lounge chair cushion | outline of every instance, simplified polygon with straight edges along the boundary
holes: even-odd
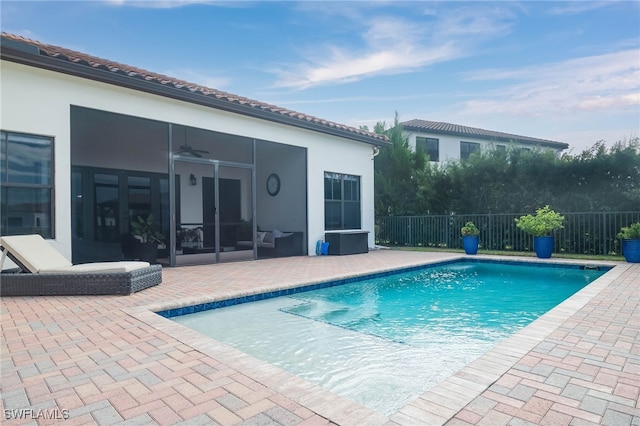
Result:
[[[149,262],[135,261],[120,261],[118,262],[100,262],[72,265],[72,266],[57,268],[40,270],[41,273],[89,273],[93,272],[108,273],[114,273],[129,272],[150,266]]]
[[[45,240],[39,235],[35,234],[33,235],[26,235],[6,236],[0,238],[0,245],[3,247],[12,255],[26,268],[32,273],[37,273],[43,270],[47,270],[72,266],[72,263],[56,250]]]
[[[15,236],[6,236],[0,238],[0,245],[6,250],[31,273],[84,273],[99,272],[103,273],[120,272],[129,272],[138,269],[144,268],[149,266],[149,262],[102,262],[73,265],[61,254],[57,251],[45,240],[39,235],[17,235]]]

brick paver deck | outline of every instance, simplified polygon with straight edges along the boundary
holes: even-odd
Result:
[[[562,425],[604,424],[640,426],[640,265],[615,263],[613,270],[393,415],[386,417],[157,315],[152,311],[372,272],[455,258],[461,255],[442,253],[426,253],[380,250],[366,254],[338,257],[303,257],[163,269],[163,284],[129,296],[30,297],[2,298],[1,397],[4,424],[72,424],[305,425],[347,424],[358,425],[514,425],[537,424]]]

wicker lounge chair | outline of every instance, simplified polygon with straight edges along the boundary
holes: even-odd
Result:
[[[22,270],[16,273],[1,273],[0,278],[0,296],[65,295],[88,295],[129,294],[162,283],[162,267],[144,262],[102,262],[73,265],[38,234],[0,237],[0,248],[2,255],[0,262],[1,270],[7,256]]]

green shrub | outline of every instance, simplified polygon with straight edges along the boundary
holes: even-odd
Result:
[[[564,216],[550,209],[549,205],[546,206],[537,210],[535,215],[531,215],[531,214],[515,219],[517,227],[525,232],[535,236],[547,236],[554,230],[563,228]]]
[[[620,232],[618,235],[619,238],[624,239],[640,239],[640,222],[636,222],[638,223],[634,223],[627,227],[622,227]]]
[[[466,236],[474,236],[479,235],[480,231],[479,230],[473,222],[469,221],[461,228],[461,235]]]

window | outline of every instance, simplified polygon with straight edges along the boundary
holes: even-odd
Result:
[[[435,138],[421,137],[416,137],[416,151],[421,150],[426,154],[430,161],[437,162],[439,161],[439,139]]]
[[[480,150],[480,144],[478,143],[461,141],[460,144],[460,158],[463,159],[467,159],[472,153],[477,152]]]
[[[107,242],[119,242],[121,233],[120,226],[120,209],[121,201],[120,197],[119,178],[118,174],[102,174],[96,173],[93,177],[93,188],[94,192],[93,196],[94,202],[96,241]]]
[[[324,176],[325,198],[325,230],[361,229],[360,183],[360,177],[349,175],[329,172],[325,172]]]
[[[9,132],[0,131],[0,209],[2,213],[0,223],[0,235],[10,235],[39,234],[45,238],[53,238],[53,138]]]
[[[151,187],[151,177],[131,176],[127,176],[128,188],[128,215],[129,221],[135,221],[139,216],[146,217],[152,212]]]
[[[504,145],[497,145],[496,148],[499,151],[506,151],[506,146]]]

